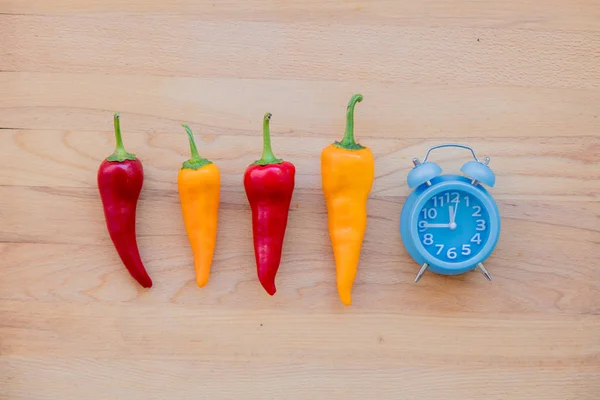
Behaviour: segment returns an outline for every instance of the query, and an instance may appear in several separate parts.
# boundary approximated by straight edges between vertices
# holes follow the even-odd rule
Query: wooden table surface
[[[417,400],[490,399],[597,400],[600,394],[600,3],[596,0],[385,1],[181,0],[174,2],[151,0],[0,0],[0,399],[147,399],[413,399]],[[501,210],[503,228],[498,246],[486,264],[494,279],[489,283],[478,271],[451,278],[428,273],[417,285],[413,280],[419,268],[406,253],[398,232],[399,214],[409,192],[406,180],[413,156],[422,157],[429,146],[449,142],[471,145],[481,156],[489,156],[498,181],[491,191]],[[356,138],[376,154],[376,176],[368,207],[369,221],[351,308],[339,303],[320,183],[320,150],[343,135],[346,103],[354,92],[365,95],[356,110]],[[273,142],[277,155],[296,163],[297,179],[275,297],[269,297],[257,283],[252,247],[250,213],[241,181],[244,169],[261,154],[261,116],[270,110]],[[139,249],[156,286],[149,290],[139,289],[121,264],[107,234],[96,182],[97,165],[113,151],[112,113],[120,111],[126,148],[142,159],[146,176],[138,210]],[[201,153],[215,161],[223,172],[218,241],[210,283],[201,289],[196,286],[190,251],[181,216],[175,176],[190,152],[181,121],[194,129]],[[434,156],[446,172],[457,172],[469,154],[447,150]]]

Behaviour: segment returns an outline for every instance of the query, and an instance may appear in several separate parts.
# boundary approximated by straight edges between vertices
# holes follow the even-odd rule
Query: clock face
[[[418,224],[418,233],[420,242],[429,254],[435,259],[449,263],[459,263],[470,259],[479,253],[489,239],[490,233],[490,219],[488,211],[478,197],[464,191],[456,190],[447,190],[436,194],[427,201],[419,213]]]

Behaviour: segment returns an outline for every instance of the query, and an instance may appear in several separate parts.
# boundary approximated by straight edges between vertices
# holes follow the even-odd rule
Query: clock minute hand
[[[448,223],[450,229],[456,229],[457,225],[455,222],[456,215],[457,209],[458,204],[455,206],[449,206],[450,221],[449,225]]]

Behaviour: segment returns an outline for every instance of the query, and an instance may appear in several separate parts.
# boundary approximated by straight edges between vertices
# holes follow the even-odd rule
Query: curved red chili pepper
[[[244,176],[244,183],[246,194],[252,210],[252,222],[255,254],[258,278],[262,285],[269,295],[274,295],[276,291],[275,277],[279,268],[291,199],[295,184],[295,167],[292,163],[276,158],[271,149],[271,145],[269,127],[270,113],[266,113],[263,122],[263,151],[262,158],[248,167]]]
[[[133,278],[142,286],[146,288],[152,287],[152,281],[145,269],[139,254],[136,238],[136,231],[135,226],[137,202],[143,185],[143,168],[141,163],[134,154],[128,153],[124,149],[120,131],[119,114],[114,114],[114,121],[116,140],[116,148],[113,154],[103,160],[98,170],[97,181],[103,205],[106,223],[112,241],[123,263]]]

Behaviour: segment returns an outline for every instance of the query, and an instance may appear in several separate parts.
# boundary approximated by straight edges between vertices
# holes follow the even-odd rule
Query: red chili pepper
[[[113,243],[122,261],[133,278],[141,285],[146,288],[152,287],[152,282],[143,264],[139,254],[136,238],[136,231],[135,227],[137,203],[143,184],[143,168],[141,163],[134,155],[125,151],[121,137],[119,117],[118,112],[114,117],[114,122],[116,141],[116,148],[113,154],[106,158],[99,167],[97,179],[104,210],[106,224]]]
[[[275,157],[271,148],[269,125],[271,114],[266,112],[263,121],[263,149],[262,158],[249,166],[244,174],[244,183],[246,194],[252,210],[252,222],[255,254],[258,278],[267,293],[272,296],[276,293],[275,277],[279,268],[291,199],[295,184],[295,166],[291,163]]]

